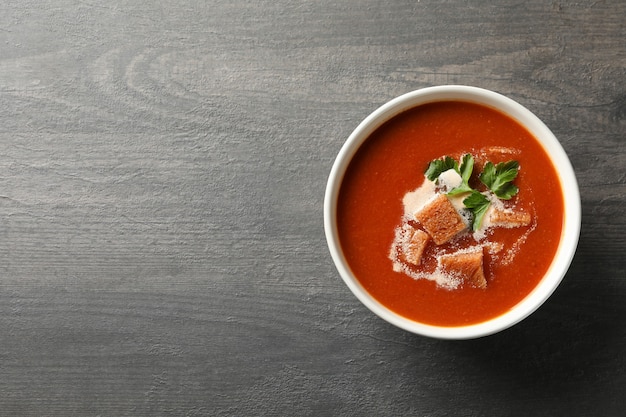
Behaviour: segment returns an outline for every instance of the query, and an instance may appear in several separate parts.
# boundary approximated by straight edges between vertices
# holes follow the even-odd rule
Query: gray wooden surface
[[[278,0],[148,1],[8,0],[0,4],[0,414],[32,416],[247,416],[251,415],[440,416],[619,416],[626,410],[626,214],[626,3],[622,1],[461,1],[402,0],[296,1]],[[327,252],[322,223],[323,193],[332,162],[347,136],[366,115],[389,99],[420,87],[455,83],[487,87],[516,99],[541,117],[560,139],[578,174],[583,204],[583,228],[578,253],[562,285],[545,306],[521,324],[498,335],[472,341],[455,342],[426,339],[392,327],[365,310],[341,281]]]

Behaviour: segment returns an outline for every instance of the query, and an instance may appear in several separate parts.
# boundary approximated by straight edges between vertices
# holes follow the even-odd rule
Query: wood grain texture
[[[0,415],[58,416],[257,415],[436,416],[621,415],[625,409],[626,369],[626,214],[626,4],[622,1],[373,1],[139,1],[9,0],[0,5],[0,370]],[[323,192],[330,167],[345,138],[364,117],[387,100],[420,87],[455,83],[489,88],[516,99],[543,119],[564,145],[578,175],[583,204],[583,228],[578,252],[566,279],[548,303],[524,322],[500,334],[474,341],[446,342],[417,337],[392,327],[369,313],[341,282],[328,254],[322,227]]]

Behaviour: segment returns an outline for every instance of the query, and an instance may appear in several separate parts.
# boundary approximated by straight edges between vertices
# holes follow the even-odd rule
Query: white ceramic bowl
[[[394,99],[377,109],[358,125],[342,147],[334,163],[327,184],[324,205],[324,224],[327,241],[331,255],[341,277],[357,298],[374,313],[388,322],[413,333],[441,339],[468,339],[480,337],[498,332],[516,324],[531,314],[545,302],[561,282],[571,263],[578,243],[581,220],[581,208],[579,191],[574,171],[568,158],[558,140],[542,121],[527,109],[513,100],[494,92],[476,87],[450,85],[425,88],[408,93]],[[338,195],[345,172],[353,156],[364,141],[383,123],[402,112],[426,103],[445,100],[468,101],[492,107],[513,118],[526,128],[543,146],[557,170],[564,196],[564,227],[558,248],[552,264],[536,288],[520,302],[504,314],[484,322],[471,325],[455,327],[441,327],[425,324],[408,319],[392,311],[373,298],[362,286],[353,274],[342,252],[339,240],[336,220]]]

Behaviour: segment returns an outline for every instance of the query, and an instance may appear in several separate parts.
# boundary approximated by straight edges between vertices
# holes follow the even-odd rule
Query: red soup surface
[[[338,199],[337,218],[341,247],[349,265],[357,279],[372,296],[392,311],[415,321],[440,326],[458,326],[479,323],[503,314],[529,294],[545,274],[555,254],[560,239],[563,220],[563,195],[554,167],[543,148],[528,131],[511,118],[491,108],[469,102],[445,101],[422,105],[400,114],[376,130],[357,151],[344,176]],[[515,198],[515,206],[533,214],[535,228],[516,249],[514,260],[502,266],[496,262],[485,262],[485,268],[488,284],[485,289],[468,287],[452,290],[440,287],[432,280],[414,279],[401,272],[395,272],[389,255],[395,232],[404,213],[403,196],[424,182],[424,172],[430,161],[446,155],[461,155],[489,147],[505,147],[520,150],[513,159],[519,162],[520,170],[514,182],[521,190]],[[497,229],[491,236],[508,245],[514,245],[520,233],[513,229]]]

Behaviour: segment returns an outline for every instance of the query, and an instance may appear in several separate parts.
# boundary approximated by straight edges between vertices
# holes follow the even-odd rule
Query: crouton
[[[473,251],[465,251],[442,255],[438,258],[438,262],[440,270],[445,273],[460,279],[464,282],[474,287],[482,289],[486,288],[487,284],[483,269],[483,249],[480,247]]]
[[[457,234],[465,229],[467,225],[447,197],[443,194],[440,194],[415,214],[416,219],[423,227],[437,245],[444,244]]]
[[[425,232],[419,229],[413,229],[410,233],[409,239],[403,247],[404,251],[404,256],[406,261],[414,265],[419,265],[421,261],[422,255],[427,244],[430,239],[429,235]]]
[[[531,217],[529,213],[520,211],[504,210],[496,209],[491,212],[489,219],[492,226],[510,228],[521,227],[530,225],[531,221]]]

